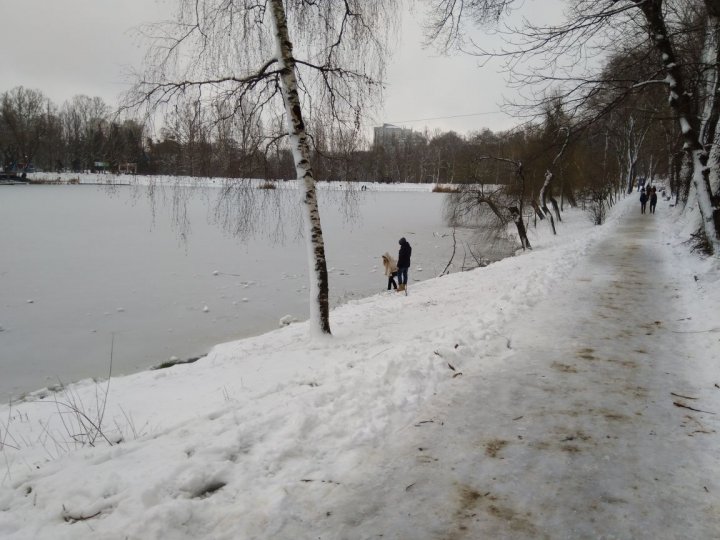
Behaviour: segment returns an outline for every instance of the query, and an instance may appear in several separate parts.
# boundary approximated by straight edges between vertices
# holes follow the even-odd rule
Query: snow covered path
[[[519,538],[720,538],[720,498],[718,417],[677,406],[673,403],[720,413],[720,391],[702,368],[706,350],[692,329],[685,306],[694,300],[677,294],[693,277],[669,265],[673,259],[652,216],[626,215],[617,228],[617,234],[602,241],[549,298],[508,328],[508,357],[469,380],[439,406],[434,407],[388,455],[408,457],[380,465],[378,480],[347,505],[361,509],[369,504],[368,515],[341,537],[438,539]],[[385,505],[377,498],[388,493],[394,504]],[[718,352],[717,338],[706,337],[709,346]]]

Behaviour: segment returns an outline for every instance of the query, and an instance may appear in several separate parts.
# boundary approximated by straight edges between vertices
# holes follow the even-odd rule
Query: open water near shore
[[[265,207],[250,218],[257,231],[271,231],[244,238],[234,235],[223,223],[238,223],[217,204],[219,188],[186,189],[179,193],[156,188],[151,199],[146,190],[128,186],[104,187],[79,185],[75,186],[5,186],[0,189],[0,401],[38,389],[87,377],[107,377],[112,344],[114,375],[146,369],[172,359],[184,359],[205,354],[215,344],[262,333],[277,328],[283,316],[306,320],[309,304],[306,247],[299,233],[299,192],[264,193]],[[411,283],[439,275],[448,263],[453,247],[451,229],[443,222],[442,211],[446,195],[427,192],[362,191],[351,194],[355,201],[349,211],[342,192],[320,192],[320,203],[330,280],[331,305],[383,292],[387,284],[379,257],[387,250],[396,257],[399,237],[405,236],[413,247]],[[459,230],[455,270],[468,256],[463,247],[471,232]],[[480,248],[484,256],[494,260],[508,253],[504,253]]]

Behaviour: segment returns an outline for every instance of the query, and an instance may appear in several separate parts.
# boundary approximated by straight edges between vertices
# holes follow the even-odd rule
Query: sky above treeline
[[[3,81],[1,92],[19,86],[40,90],[58,105],[78,94],[102,97],[108,104],[115,106],[121,93],[129,87],[131,68],[140,68],[145,51],[145,46],[136,31],[140,25],[171,18],[178,0],[90,0],[0,0],[5,25],[0,36],[0,46],[4,52],[0,57],[0,71]],[[504,98],[515,98],[515,91],[506,86],[506,77],[496,62],[479,68],[477,59],[469,56],[446,56],[422,46],[423,10],[416,6],[412,13],[404,11],[401,36],[389,66],[384,107],[374,115],[376,125],[387,122],[421,131],[455,131],[462,134],[485,128],[496,130],[508,129],[520,122],[500,110]],[[522,14],[532,19],[559,14],[560,0],[529,0],[524,3]],[[489,44],[497,43],[494,38],[478,33],[477,37]]]

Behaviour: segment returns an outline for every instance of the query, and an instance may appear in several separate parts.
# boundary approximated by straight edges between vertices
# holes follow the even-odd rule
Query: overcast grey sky
[[[128,87],[127,66],[140,66],[144,51],[133,31],[139,25],[169,17],[173,12],[176,0],[0,0],[3,28],[0,34],[0,92],[20,85],[41,90],[58,105],[77,94],[100,96],[109,104],[116,105],[118,95]],[[494,65],[478,68],[476,59],[465,56],[446,57],[420,47],[421,35],[418,21],[405,17],[399,46],[388,70],[388,83],[384,110],[377,115],[378,122],[392,122],[419,130],[454,130],[462,134],[486,127],[495,130],[512,127],[518,122],[497,111],[504,95],[513,95],[505,86],[504,76],[497,73]],[[558,0],[526,0],[526,12],[547,12],[551,4],[557,6]],[[492,113],[471,116],[476,113]]]

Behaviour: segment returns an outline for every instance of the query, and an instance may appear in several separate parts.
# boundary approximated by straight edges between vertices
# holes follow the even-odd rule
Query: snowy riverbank
[[[606,225],[593,228],[586,214],[568,210],[556,236],[533,230],[533,251],[477,270],[428,280],[412,287],[408,296],[385,294],[350,302],[332,311],[333,338],[310,341],[306,322],[253,338],[220,345],[197,363],[98,382],[84,381],[62,392],[0,409],[1,462],[0,537],[11,539],[87,539],[392,538],[580,538],[608,531],[608,537],[699,538],[716,527],[720,496],[717,417],[693,409],[720,413],[720,326],[717,260],[697,260],[677,236],[668,206],[638,222],[635,196],[615,206]],[[102,436],[95,434],[90,424],[102,416]],[[568,480],[546,488],[548,477]],[[95,446],[79,445],[89,434]],[[671,497],[661,500],[657,494],[670,489]],[[656,439],[662,449],[650,459]],[[617,395],[610,383],[625,385]]]

